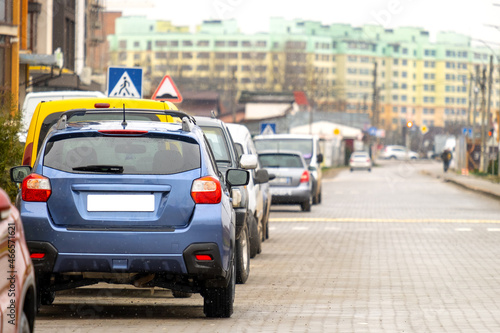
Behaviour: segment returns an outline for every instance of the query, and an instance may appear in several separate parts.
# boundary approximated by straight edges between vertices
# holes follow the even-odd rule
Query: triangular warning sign
[[[109,95],[111,97],[127,97],[140,98],[141,96],[127,72],[125,71],[118,81],[117,82],[117,83]]]
[[[176,102],[182,102],[183,99],[179,91],[174,83],[172,79],[169,75],[165,75],[152,97],[153,100],[165,101]]]

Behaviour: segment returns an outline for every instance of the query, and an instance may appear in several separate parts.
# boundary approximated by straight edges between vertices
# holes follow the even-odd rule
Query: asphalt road
[[[346,169],[324,183],[322,204],[313,206],[310,213],[300,211],[299,206],[272,206],[270,238],[263,245],[263,253],[251,260],[251,273],[246,285],[237,285],[234,315],[229,319],[206,319],[203,314],[202,299],[198,294],[188,299],[174,299],[168,290],[101,285],[60,293],[52,306],[43,307],[36,321],[36,332],[328,332],[500,332],[500,202],[421,174],[418,170],[429,162],[407,163],[389,162],[373,169],[371,173],[364,171],[350,172]]]

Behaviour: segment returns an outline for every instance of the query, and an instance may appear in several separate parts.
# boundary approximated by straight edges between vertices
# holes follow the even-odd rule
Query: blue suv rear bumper
[[[214,206],[198,205],[189,224],[185,227],[169,230],[156,230],[143,228],[139,231],[129,230],[76,230],[55,226],[48,217],[40,214],[43,210],[43,203],[24,203],[23,208],[23,222],[25,226],[26,236],[31,253],[45,253],[44,259],[33,259],[37,274],[53,274],[73,272],[136,273],[168,273],[187,276],[196,275],[198,279],[226,277],[229,267],[235,240],[235,226],[230,215],[226,214],[222,207],[218,210],[219,214],[214,214]],[[196,261],[196,254],[208,254],[213,260]]]

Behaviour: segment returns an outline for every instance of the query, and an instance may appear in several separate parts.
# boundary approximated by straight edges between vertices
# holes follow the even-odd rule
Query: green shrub
[[[20,165],[22,161],[22,157],[24,145],[20,143],[17,135],[21,127],[21,115],[14,106],[12,95],[9,93],[0,93],[0,170],[1,174],[0,181],[0,187],[4,189],[9,195],[12,201],[14,201],[17,191],[17,186],[10,179],[10,168],[16,165]]]

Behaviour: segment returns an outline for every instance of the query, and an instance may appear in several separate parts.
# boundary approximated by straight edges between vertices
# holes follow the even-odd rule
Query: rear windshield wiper
[[[86,171],[93,172],[110,173],[114,173],[118,174],[119,173],[123,173],[124,169],[124,167],[122,166],[106,165],[87,165],[89,166],[85,166],[75,167],[71,170],[76,171]]]

